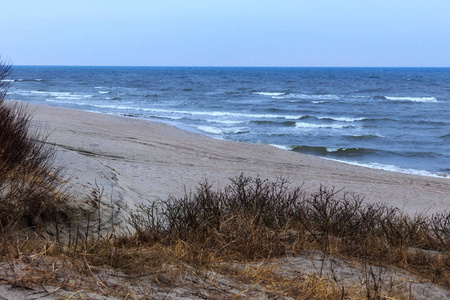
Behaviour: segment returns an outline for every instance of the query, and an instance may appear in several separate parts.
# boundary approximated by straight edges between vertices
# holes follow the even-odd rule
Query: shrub
[[[61,169],[53,167],[55,151],[46,141],[46,136],[42,128],[32,128],[31,123],[32,116],[24,105],[13,103],[7,103],[5,99],[10,82],[5,79],[11,74],[11,68],[0,61],[0,224],[4,229],[13,226],[39,226],[46,222],[54,220],[64,199],[60,193],[61,189],[59,179]]]

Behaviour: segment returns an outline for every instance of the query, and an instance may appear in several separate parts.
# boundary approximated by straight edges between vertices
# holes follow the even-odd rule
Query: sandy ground
[[[71,189],[77,196],[89,193],[96,185],[105,189],[105,193],[119,201],[132,205],[136,202],[183,195],[185,190],[190,191],[206,179],[218,188],[229,183],[229,178],[238,176],[242,173],[247,176],[259,176],[264,179],[275,179],[280,176],[290,179],[292,186],[303,185],[305,190],[311,192],[317,191],[321,184],[361,195],[368,202],[383,202],[400,208],[409,213],[430,213],[450,209],[450,178],[438,178],[410,175],[378,170],[336,162],[280,149],[267,145],[218,140],[182,130],[166,124],[144,120],[100,114],[47,106],[35,106],[30,104],[29,108],[35,112],[33,124],[50,132],[49,141],[57,145],[58,153],[57,161],[67,168],[67,175],[72,177]]]

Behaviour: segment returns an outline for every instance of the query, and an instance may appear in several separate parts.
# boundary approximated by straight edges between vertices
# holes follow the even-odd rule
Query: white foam
[[[278,92],[254,92],[253,94],[259,95],[270,96],[276,96],[285,95],[285,93],[281,92],[282,93]]]
[[[353,127],[355,127],[351,125],[335,124],[315,124],[302,122],[298,122],[294,125],[298,128],[321,128],[340,129]]]
[[[169,113],[173,113],[193,115],[211,116],[218,117],[234,117],[245,118],[268,119],[299,119],[303,116],[299,115],[286,115],[266,114],[262,114],[240,113],[227,112],[213,111],[209,112],[203,111],[194,111],[172,110],[163,109],[145,108],[128,108],[131,109],[136,109],[146,111],[156,112]]]
[[[13,82],[16,80],[10,79],[2,79],[4,80],[0,80],[2,82]]]
[[[205,132],[210,133],[217,134],[221,134],[223,133],[221,129],[209,126],[198,126],[197,129],[198,129]]]
[[[442,178],[446,178],[450,179],[450,174],[433,172],[423,170],[413,169],[407,169],[396,166],[377,163],[362,163],[351,161],[346,161],[328,158],[322,158],[324,159],[331,160],[358,166],[387,171],[406,174],[423,176],[432,177]]]
[[[288,95],[280,96],[274,96],[271,98],[278,99],[288,99],[293,98],[297,99],[314,100],[338,100],[341,98],[337,95],[331,95],[327,94],[323,95],[317,94],[309,94],[311,95],[305,94],[286,94]]]
[[[240,121],[226,120],[215,120],[207,119],[209,120],[204,120],[210,123],[215,123],[231,125],[241,124],[245,122]]]
[[[108,94],[111,92],[109,91],[100,91],[97,93],[104,94]]]
[[[222,129],[222,132],[229,133],[237,134],[242,133],[246,133],[250,132],[250,129],[246,127],[234,127],[230,128]]]
[[[292,150],[292,147],[281,145],[271,144],[267,144],[269,145],[277,148],[283,150],[288,150],[288,151]]]
[[[148,112],[170,114],[176,114],[196,116],[228,117],[233,118],[258,119],[281,119],[296,120],[300,119],[303,115],[287,115],[265,114],[236,113],[228,112],[213,111],[209,112],[205,111],[194,111],[174,110],[166,109],[148,108],[125,106],[121,105],[105,104],[92,104],[92,106],[102,108],[118,109],[123,110],[132,110]],[[232,125],[233,124],[245,123],[245,121],[229,120],[212,120],[210,119],[205,121],[210,122],[228,124]]]
[[[53,96],[56,97],[69,96],[72,94],[69,92],[55,92],[39,91],[31,91],[32,94],[40,94]]]
[[[436,98],[434,97],[392,97],[386,96],[384,97],[388,100],[397,101],[404,101],[421,102],[438,102]]]
[[[76,95],[73,95],[69,96],[59,96],[55,98],[58,99],[68,99],[72,100],[83,99],[83,97],[81,96]]]

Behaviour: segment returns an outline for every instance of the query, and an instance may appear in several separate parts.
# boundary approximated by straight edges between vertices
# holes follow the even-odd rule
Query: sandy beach
[[[114,200],[131,205],[137,202],[182,195],[187,191],[195,190],[198,183],[206,180],[218,188],[229,183],[229,178],[238,176],[242,173],[247,176],[259,176],[264,179],[289,178],[292,186],[302,185],[306,192],[316,192],[321,185],[361,195],[367,203],[381,202],[398,207],[408,213],[431,213],[450,209],[450,179],[419,176],[377,170],[328,160],[279,149],[269,145],[240,143],[231,141],[218,140],[182,130],[167,124],[132,118],[121,117],[48,106],[35,106],[29,103],[28,108],[34,112],[33,125],[46,130],[50,133],[49,141],[57,146],[57,162],[66,168],[66,176],[71,177],[70,190],[76,196],[83,197],[97,187],[104,188],[106,195]]]

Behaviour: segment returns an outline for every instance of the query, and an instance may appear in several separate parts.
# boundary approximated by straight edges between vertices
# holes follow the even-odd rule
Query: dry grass
[[[0,221],[1,231],[13,227],[43,226],[45,222],[54,220],[64,199],[61,195],[60,190],[61,186],[58,181],[61,170],[53,166],[53,149],[45,143],[45,135],[42,130],[33,130],[30,126],[31,114],[26,111],[26,106],[6,104],[4,100],[8,86],[4,80],[11,70],[7,67],[0,63],[0,173]]]

